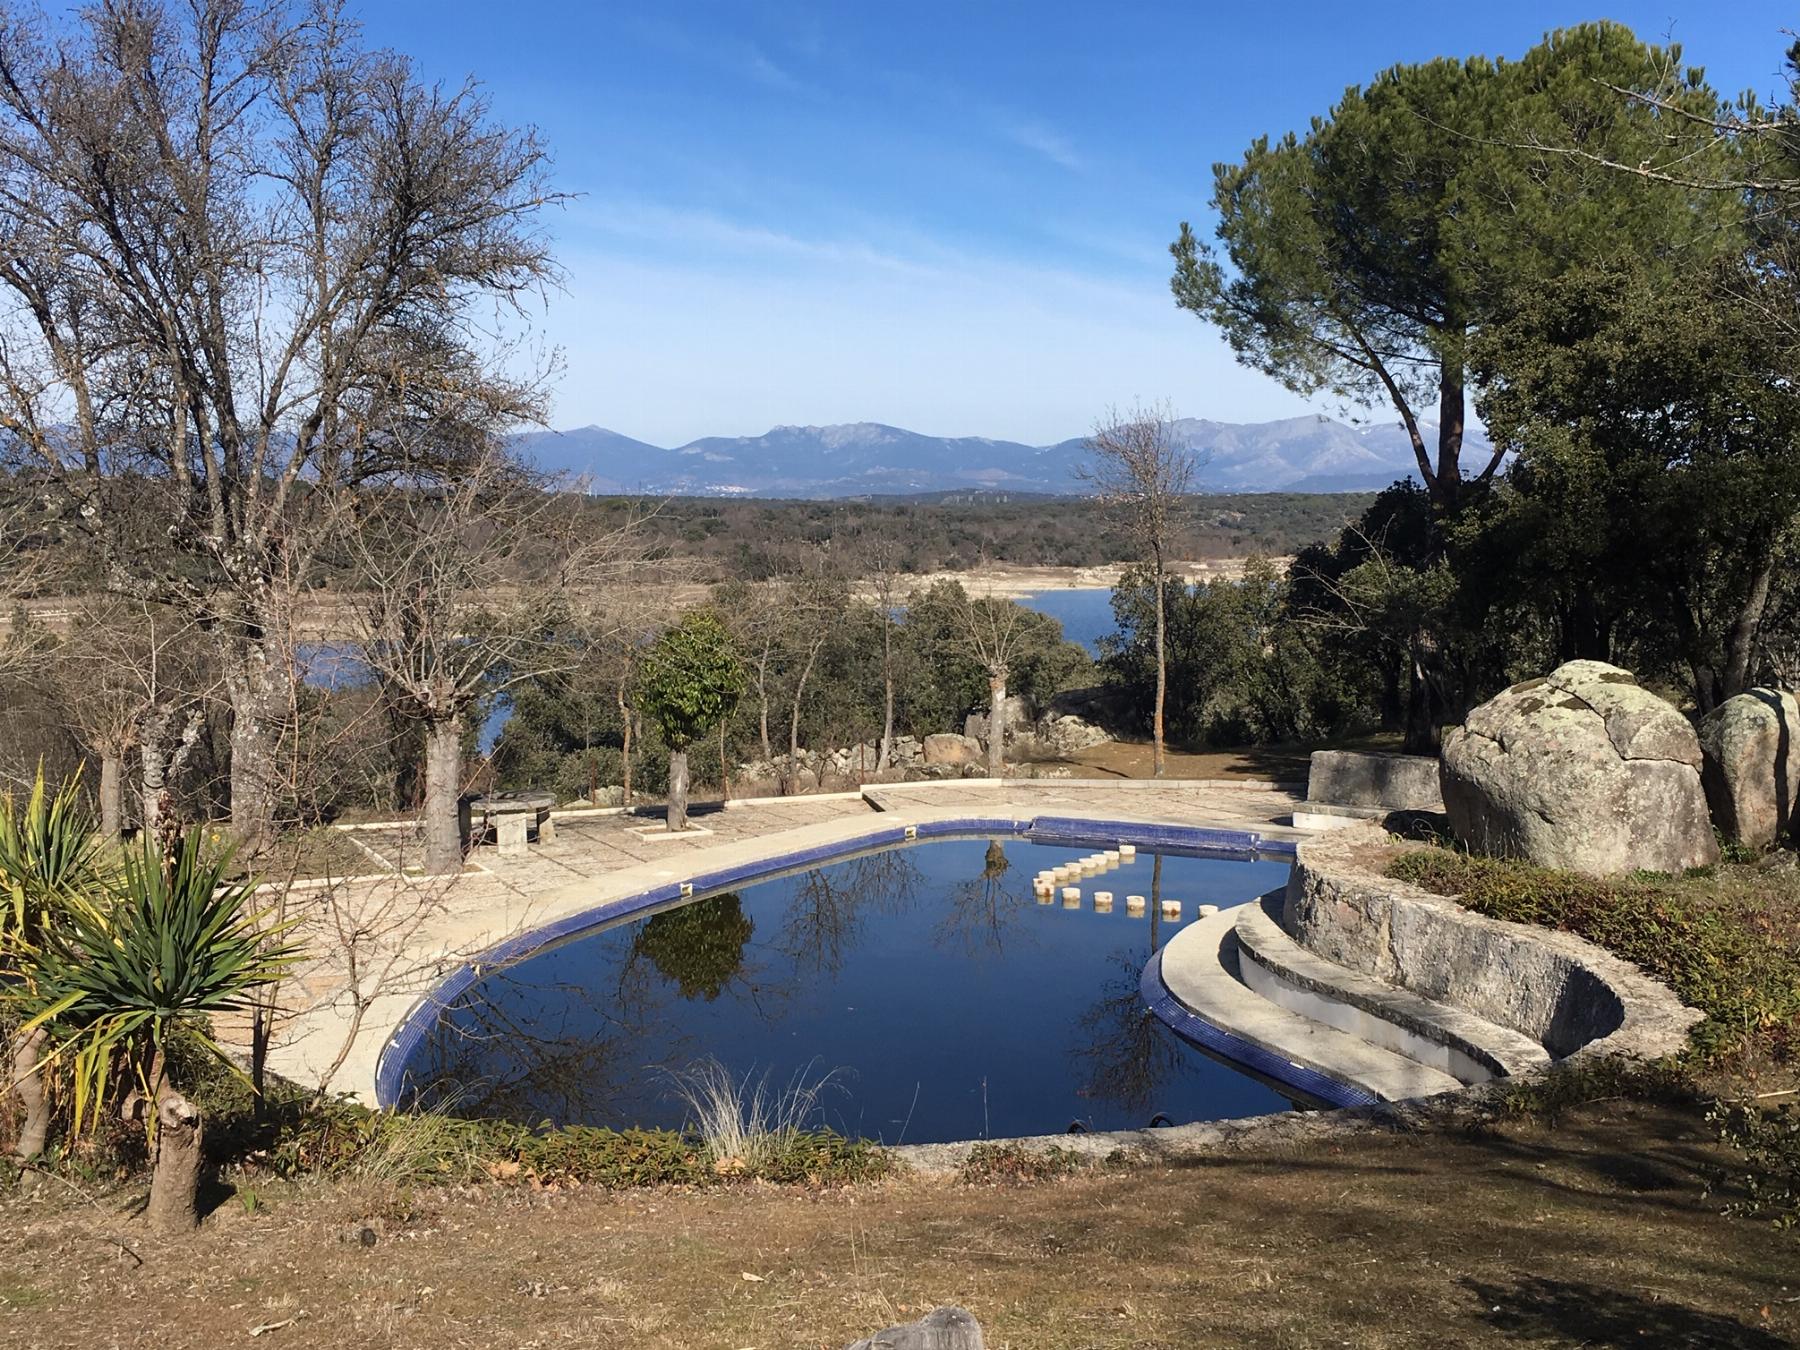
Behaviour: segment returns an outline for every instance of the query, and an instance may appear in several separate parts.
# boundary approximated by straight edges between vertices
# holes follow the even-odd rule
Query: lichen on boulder
[[[1630,672],[1598,661],[1573,661],[1542,678],[1515,685],[1473,710],[1463,725],[1446,732],[1441,767],[1443,795],[1452,832],[1471,851],[1595,875],[1614,875],[1639,869],[1672,873],[1715,862],[1719,856],[1701,780],[1702,751],[1693,726],[1673,705],[1638,685]]]
[[[1800,703],[1792,693],[1768,688],[1756,688],[1724,701],[1701,721],[1698,734],[1704,758],[1702,778],[1712,815],[1721,832],[1731,841],[1759,850],[1772,845],[1792,828],[1800,795],[1800,746],[1795,739],[1800,730]]]

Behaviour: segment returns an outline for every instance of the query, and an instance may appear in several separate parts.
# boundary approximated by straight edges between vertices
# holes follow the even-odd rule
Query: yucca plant
[[[149,1213],[164,1230],[191,1227],[196,1221],[203,1121],[169,1074],[171,1038],[180,1030],[237,1073],[211,1032],[211,1015],[246,1009],[251,992],[279,980],[298,954],[285,940],[286,930],[252,908],[253,882],[228,879],[231,852],[208,852],[199,830],[167,843],[148,837],[126,854],[119,884],[109,896],[72,900],[67,920],[48,927],[33,954],[27,1028],[47,1027],[54,1042],[45,1062],[66,1061],[72,1068],[75,1129],[94,1118],[115,1081],[130,1080],[154,1108],[149,1121],[156,1147]]]
[[[31,789],[22,803],[9,794],[0,796],[0,996],[29,1005],[34,989],[35,956],[45,936],[69,916],[75,903],[89,902],[108,893],[117,873],[98,839],[75,777],[50,791],[40,765]],[[6,1086],[19,1102],[20,1126],[13,1150],[15,1157],[25,1161],[44,1151],[52,1111],[39,1061],[49,1034],[41,1025],[19,1029],[10,1037]]]
[[[40,763],[32,788],[22,805],[9,794],[0,797],[0,942],[10,949],[20,944],[31,944],[60,909],[66,896],[91,894],[105,886],[109,872],[93,820],[80,793],[76,776],[66,780],[53,794],[49,789]]]

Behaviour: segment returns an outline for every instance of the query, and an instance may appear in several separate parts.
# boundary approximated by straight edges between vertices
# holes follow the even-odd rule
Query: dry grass
[[[1800,1333],[1800,1237],[1719,1217],[1701,1195],[1702,1172],[1718,1158],[1697,1115],[1621,1102],[1580,1110],[1555,1134],[1527,1127],[1480,1139],[1438,1136],[1345,1139],[1277,1155],[1223,1157],[1197,1167],[1090,1174],[1036,1185],[995,1187],[910,1180],[822,1193],[765,1187],[694,1193],[474,1189],[416,1194],[370,1185],[265,1193],[257,1213],[229,1203],[191,1243],[160,1247],[131,1219],[59,1198],[0,1210],[0,1343],[49,1347],[154,1346],[164,1350],[246,1344],[250,1328],[286,1323],[256,1339],[258,1347],[759,1347],[834,1347],[942,1301],[974,1309],[996,1350],[1089,1347],[1415,1347],[1483,1345],[1726,1346],[1770,1350]],[[373,1247],[338,1239],[367,1225],[378,1235]]]
[[[835,1086],[833,1073],[816,1074],[810,1065],[799,1070],[785,1086],[772,1085],[767,1071],[736,1076],[719,1060],[707,1057],[668,1075],[672,1090],[688,1111],[684,1129],[700,1137],[706,1159],[718,1169],[754,1173],[766,1171],[800,1134],[818,1127],[819,1099]]]

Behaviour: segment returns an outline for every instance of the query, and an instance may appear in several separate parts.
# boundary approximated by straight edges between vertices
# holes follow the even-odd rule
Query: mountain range
[[[1041,446],[977,437],[935,437],[874,422],[822,426],[780,426],[754,437],[708,437],[674,448],[660,447],[599,427],[523,433],[516,442],[542,469],[576,475],[595,492],[748,497],[841,498],[979,490],[1071,494],[1085,491],[1077,470],[1089,457],[1084,437]],[[1356,428],[1320,414],[1268,422],[1240,424],[1188,418],[1171,423],[1174,437],[1199,457],[1198,490],[1211,492],[1350,492],[1378,490],[1417,472],[1409,440],[1399,425]],[[1475,459],[1486,453],[1487,439],[1472,429],[1467,441]]]

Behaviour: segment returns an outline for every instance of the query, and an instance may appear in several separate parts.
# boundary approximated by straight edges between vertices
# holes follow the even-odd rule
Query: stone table
[[[464,798],[465,837],[472,839],[475,822],[494,825],[498,850],[502,854],[521,854],[527,851],[528,829],[535,827],[539,844],[554,843],[555,832],[551,813],[557,802],[552,793],[538,791],[508,791]]]

